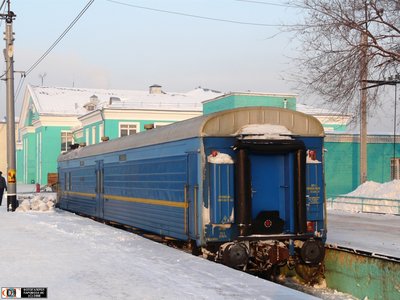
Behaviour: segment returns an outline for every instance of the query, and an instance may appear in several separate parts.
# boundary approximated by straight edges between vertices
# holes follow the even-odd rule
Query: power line
[[[26,77],[25,74],[21,74],[21,77],[18,83],[17,89],[16,90],[16,94],[14,98],[15,103],[19,102],[18,101],[18,97],[21,90]]]
[[[56,46],[64,37],[83,15],[93,3],[96,0],[90,0],[77,16],[65,30],[40,58],[27,70],[25,74],[27,75],[35,69],[44,59]]]
[[[278,27],[293,26],[291,25],[272,24],[260,23],[256,23],[240,21],[224,19],[216,18],[209,17],[196,15],[179,12],[160,9],[142,6],[136,5],[131,4],[119,1],[111,0],[105,0],[107,1],[116,4],[141,9],[159,12],[177,15],[189,17],[193,18],[209,20],[222,22],[238,24],[243,25],[259,26],[268,27]]]
[[[233,0],[239,2],[244,2],[258,4],[274,6],[285,7],[290,8],[294,8],[296,7],[288,4],[281,4],[269,2],[264,1],[248,0]]]

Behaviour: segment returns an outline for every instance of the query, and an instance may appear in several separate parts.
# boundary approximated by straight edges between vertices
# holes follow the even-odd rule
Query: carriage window
[[[66,131],[62,131],[61,134],[61,152],[63,152],[68,151],[70,146],[73,142],[73,137],[71,132]]]
[[[137,123],[120,123],[119,126],[119,136],[121,137],[133,134],[139,132],[139,124]]]

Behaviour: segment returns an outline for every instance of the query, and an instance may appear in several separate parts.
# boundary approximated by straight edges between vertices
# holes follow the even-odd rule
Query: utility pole
[[[7,188],[7,211],[15,211],[17,206],[16,189],[16,154],[15,131],[15,113],[14,90],[14,59],[13,61],[14,49],[13,42],[14,40],[13,35],[12,22],[16,15],[10,10],[10,0],[6,1],[8,6],[7,14],[1,15],[2,18],[5,18],[6,24],[5,39],[6,43],[6,47],[4,50],[4,55],[6,63],[6,74],[5,72],[6,80],[6,106],[7,110],[6,114],[7,120],[7,163],[8,167],[7,174],[8,187]]]
[[[368,25],[367,16],[367,2],[365,2],[365,31],[362,32],[361,39],[361,47],[360,70],[360,85],[361,89],[360,110],[360,185],[367,181],[367,92],[368,66],[368,56],[367,58],[368,50],[368,31],[367,23]]]

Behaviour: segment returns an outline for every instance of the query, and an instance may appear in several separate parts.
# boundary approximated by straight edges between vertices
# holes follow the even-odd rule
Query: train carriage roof
[[[271,107],[248,107],[223,111],[190,119],[147,131],[94,145],[79,148],[60,155],[57,161],[63,161],[78,158],[124,150],[132,148],[140,147],[197,137],[208,137],[237,136],[237,133],[243,126],[253,124],[260,124],[280,125],[284,126],[296,136],[313,137],[324,137],[324,131],[322,125],[315,117],[299,112],[286,109]]]

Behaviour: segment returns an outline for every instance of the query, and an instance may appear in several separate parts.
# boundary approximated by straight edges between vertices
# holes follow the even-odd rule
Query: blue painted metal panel
[[[68,196],[68,200],[67,207],[65,207],[69,210],[80,213],[93,216],[96,216],[96,203],[95,199],[90,197],[76,196]]]
[[[166,157],[143,160],[128,161],[117,163],[104,164],[104,193],[120,196],[164,200],[168,200],[180,202],[184,202],[184,196],[183,192],[187,179],[187,155]]]
[[[280,211],[280,204],[281,202],[285,203],[285,193],[286,185],[289,189],[289,184],[285,182],[285,169],[283,168],[285,160],[284,155],[269,155],[264,154],[260,155],[256,154],[251,154],[249,157],[251,164],[252,195],[252,219],[256,218],[259,212],[266,210],[269,211]]]
[[[284,230],[293,232],[294,228],[293,215],[294,215],[293,186],[293,154],[256,154],[252,153],[249,157],[251,163],[252,197],[252,217],[254,220],[261,211],[279,211],[279,217],[284,221]]]
[[[197,151],[188,153],[187,177],[187,201],[189,204],[187,219],[188,225],[188,234],[190,238],[196,240],[197,245],[201,245],[203,240],[203,232],[202,228],[203,224],[202,219],[203,221],[202,213],[203,215],[203,195],[201,189],[201,181],[198,179],[201,178],[201,168],[198,167],[201,160],[200,155]]]
[[[207,163],[206,174],[202,174],[203,178],[203,194],[204,202],[203,204],[205,208],[202,212],[208,215],[203,216],[203,220],[211,219],[207,224],[203,224],[203,242],[223,242],[233,240],[237,235],[236,231],[232,229],[236,226],[233,224],[231,228],[226,228],[226,226],[220,227],[216,226],[224,217],[220,218],[217,215],[223,215],[227,217],[232,216],[228,212],[232,208],[233,212],[234,212],[234,165],[232,165],[228,168],[223,166],[230,175],[226,174],[226,181],[229,178],[230,185],[229,190],[225,187],[219,187],[214,181],[215,177],[217,179],[219,175],[214,174],[212,179],[210,169],[211,163]],[[235,156],[235,152],[232,147],[237,139],[233,137],[208,137],[203,139],[206,157],[214,151],[216,151],[227,154],[234,158]],[[211,192],[212,189],[217,190],[219,189],[219,193],[232,196],[232,201],[231,206],[226,203],[219,203],[217,198],[211,195],[215,192]],[[220,208],[224,207],[225,213],[222,214],[223,210],[219,212],[218,209],[219,204],[223,204]],[[233,213],[233,221],[235,220]]]
[[[210,181],[210,222],[213,224],[222,224],[233,223],[234,197],[234,164],[217,164],[209,163]]]
[[[99,218],[104,218],[104,171],[103,162],[103,160],[96,161],[96,171],[95,169],[96,177],[96,212],[97,212],[96,216]]]
[[[185,231],[185,212],[186,208],[183,206],[185,199],[185,186],[187,183],[187,155],[146,159],[139,159],[132,161],[125,161],[117,163],[104,164],[104,194],[105,200],[104,215],[106,219],[120,222],[129,225],[158,233],[181,238],[187,234]],[[180,207],[173,207],[177,203],[183,205]],[[146,201],[153,201],[153,204],[146,203]],[[119,196],[124,197],[120,199],[114,199]]]
[[[307,211],[307,220],[316,222],[316,230],[321,230],[325,233],[324,213],[325,197],[325,189],[323,163],[323,138],[303,138],[308,152],[308,162],[306,166],[306,193],[307,201],[306,199]]]
[[[187,240],[190,227],[191,234],[195,233],[194,226],[194,213],[197,212],[197,232],[201,232],[201,211],[202,203],[197,199],[202,199],[198,177],[198,163],[202,160],[198,159],[199,138],[133,149],[129,149],[100,156],[86,157],[74,160],[59,162],[61,188],[66,192],[70,190],[81,195],[63,194],[60,199],[60,206],[66,209],[95,216],[103,217],[107,220],[119,222],[153,232]],[[100,191],[97,172],[103,168],[104,172],[104,189]],[[62,179],[65,173],[71,174],[71,188],[66,188],[66,181]],[[185,188],[190,181],[192,191],[189,199],[185,199]],[[198,206],[196,211],[193,206],[194,190],[196,193]],[[83,196],[86,192],[95,195],[91,201]],[[189,168],[188,153],[192,153],[192,162]],[[122,197],[122,199],[115,199],[115,197]],[[112,195],[111,199],[106,195]],[[153,203],[142,203],[149,201]],[[184,207],[190,205],[189,209]],[[178,202],[178,207],[174,206]]]

